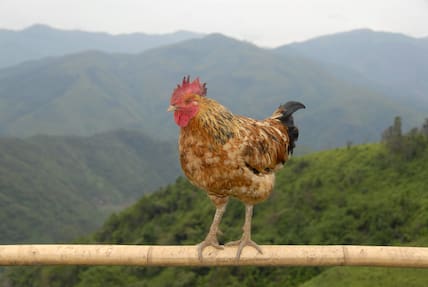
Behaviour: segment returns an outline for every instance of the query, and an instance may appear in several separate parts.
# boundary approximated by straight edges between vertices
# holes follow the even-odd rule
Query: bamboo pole
[[[76,244],[66,245],[42,244],[40,245],[0,245],[0,265],[123,265],[146,266],[230,266],[234,265],[273,266],[339,266],[343,265],[354,266],[416,267],[428,268],[428,248],[418,247],[359,246],[341,245],[322,246],[316,245],[305,246],[301,245],[262,245],[263,254],[259,254],[253,247],[244,247],[240,260],[236,260],[236,247],[226,247],[220,250],[209,247],[204,250],[203,260],[199,262],[196,246],[156,246],[134,245],[82,245]]]

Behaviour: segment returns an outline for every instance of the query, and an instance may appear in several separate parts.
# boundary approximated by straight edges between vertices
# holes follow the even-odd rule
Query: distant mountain
[[[176,138],[177,130],[171,115],[166,112],[171,92],[184,75],[198,76],[208,83],[208,96],[216,99],[236,113],[258,118],[263,118],[271,114],[278,105],[290,100],[299,100],[306,104],[307,109],[296,114],[296,121],[301,129],[301,137],[298,145],[316,149],[344,145],[348,140],[355,143],[378,140],[381,132],[395,115],[401,115],[411,127],[417,125],[426,115],[415,110],[413,106],[398,102],[371,88],[341,80],[331,74],[321,65],[313,61],[293,55],[282,55],[214,33],[201,39],[194,39],[163,47],[149,50],[137,55],[108,54],[97,52],[88,52],[31,62],[0,70],[0,133],[5,135],[26,136],[41,133],[86,135],[117,128],[137,128],[154,138],[169,139]]]
[[[0,29],[0,68],[17,64],[25,61],[38,59],[46,57],[57,56],[89,50],[96,50],[114,53],[139,53],[145,50],[182,41],[192,38],[197,38],[203,35],[185,31],[180,31],[168,34],[152,35],[140,33],[113,35],[105,33],[87,32],[76,30],[63,30],[57,29],[44,25],[35,25],[23,30],[16,31]]]
[[[0,243],[39,242],[56,242],[70,240],[95,228],[112,212],[129,204],[142,195],[172,181],[180,174],[175,143],[156,142],[139,132],[121,130],[87,137],[65,136],[39,136],[23,139],[0,138]]]
[[[414,38],[399,34],[373,31],[371,30],[363,29],[320,37],[304,42],[285,45],[275,50],[288,55],[292,52],[305,57],[324,63],[327,70],[341,77],[347,77],[347,80],[353,80],[361,83],[363,78],[366,82],[383,89],[384,93],[404,100],[414,102],[416,108],[420,107],[425,112],[428,108],[428,38]],[[343,71],[348,68],[348,72]]]

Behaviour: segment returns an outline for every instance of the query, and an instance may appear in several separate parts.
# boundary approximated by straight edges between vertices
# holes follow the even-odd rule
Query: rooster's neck
[[[208,140],[213,141],[218,144],[224,144],[231,138],[232,138],[238,134],[238,125],[234,115],[226,108],[215,101],[207,98],[200,105],[200,109],[196,116],[190,120],[189,124],[186,127],[182,128],[182,133],[195,137],[201,137],[201,140],[207,139]]]

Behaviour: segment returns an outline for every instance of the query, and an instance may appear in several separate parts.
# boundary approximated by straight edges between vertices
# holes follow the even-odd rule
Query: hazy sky
[[[370,28],[376,30],[398,32],[418,37],[428,36],[428,0],[263,0],[259,1],[243,0],[180,0],[176,1],[158,0],[7,0],[0,0],[0,28],[19,29],[38,23],[46,24],[59,28],[109,32],[114,34],[138,32],[153,33],[166,33],[178,30],[187,30],[206,33],[219,32],[241,40],[247,40],[262,46],[276,46],[290,42],[304,40],[315,36],[360,28]]]

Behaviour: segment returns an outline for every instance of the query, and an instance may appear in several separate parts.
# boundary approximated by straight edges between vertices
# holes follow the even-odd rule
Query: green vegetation
[[[139,132],[121,130],[88,137],[66,136],[37,136],[26,139],[12,139],[0,138],[0,243],[41,242],[68,241],[93,230],[101,224],[111,212],[128,205],[143,194],[174,180],[180,173],[176,153],[176,144],[155,142]]]
[[[352,287],[370,287],[375,286],[396,287],[400,287],[404,286],[409,287],[420,287],[425,286],[428,279],[428,271],[425,269],[376,268],[370,267],[336,267],[327,270],[299,287],[341,287],[345,286]]]
[[[260,244],[356,244],[379,245],[411,245],[428,246],[428,200],[426,171],[428,167],[428,138],[422,135],[423,130],[418,130],[422,146],[416,157],[407,157],[405,153],[394,153],[386,144],[369,144],[326,151],[292,159],[278,175],[276,188],[270,199],[256,206],[253,222],[253,239]],[[8,277],[13,286],[60,286],[64,287],[87,286],[226,286],[342,286],[368,286],[369,282],[382,286],[425,286],[428,279],[428,272],[420,270],[377,268],[281,268],[277,267],[267,268],[246,267],[240,268],[161,268],[101,267],[41,267],[8,269]],[[204,193],[191,185],[184,178],[179,178],[176,183],[144,196],[133,206],[117,214],[113,214],[100,230],[80,241],[89,242],[148,244],[195,244],[203,239],[213,216],[214,208]],[[223,242],[236,239],[240,236],[244,210],[240,202],[233,200],[228,207],[221,228],[224,234],[219,240]]]

